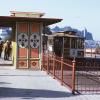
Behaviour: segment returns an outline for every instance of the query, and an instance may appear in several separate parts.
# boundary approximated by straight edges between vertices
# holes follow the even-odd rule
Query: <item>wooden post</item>
[[[42,58],[41,56],[42,60],[41,69],[41,72],[43,70],[44,62],[44,53],[42,51]]]
[[[42,56],[41,59],[42,57],[42,61],[41,72],[45,67],[45,57],[46,59],[45,53],[42,52]]]
[[[75,94],[75,66],[76,68],[75,63],[75,57],[74,60],[71,62],[73,63],[72,68],[72,94]]]
[[[61,57],[61,85],[63,85],[63,57]]]
[[[53,56],[53,77],[55,80],[55,53]]]

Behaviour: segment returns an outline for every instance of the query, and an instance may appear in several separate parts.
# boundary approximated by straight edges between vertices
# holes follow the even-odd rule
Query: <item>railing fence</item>
[[[61,57],[57,57],[57,56],[53,54],[45,53],[44,55],[43,53],[42,60],[42,70],[44,70],[48,73],[46,74],[51,74],[53,77],[54,78],[58,79],[61,83],[61,85],[65,85],[68,86],[71,90],[73,94],[78,93],[84,93],[82,92],[88,93],[86,92],[91,93],[91,92],[94,93],[100,93],[100,62],[99,60],[87,59],[83,59],[79,60],[75,59],[73,61],[68,59],[66,59],[66,60]]]

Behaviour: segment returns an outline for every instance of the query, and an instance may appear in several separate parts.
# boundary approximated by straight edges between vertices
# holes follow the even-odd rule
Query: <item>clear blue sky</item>
[[[61,27],[66,26],[70,26],[74,28],[78,28],[80,30],[84,29],[84,27],[86,27],[88,31],[93,33],[93,36],[95,40],[100,40],[100,24],[99,26],[100,18],[100,0],[0,0],[0,16],[7,15],[11,14],[8,12],[14,10],[18,11],[22,11],[37,12],[42,12],[46,13],[45,17],[60,18],[64,19],[63,20],[63,21],[55,25],[57,25]]]

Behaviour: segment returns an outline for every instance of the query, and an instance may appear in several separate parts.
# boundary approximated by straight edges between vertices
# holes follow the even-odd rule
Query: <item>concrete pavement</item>
[[[11,60],[7,61],[9,60],[4,60],[4,58],[0,58],[0,66],[8,65],[12,65],[13,61]]]
[[[53,79],[52,77],[47,75],[44,71],[40,71],[24,70],[20,70],[16,69],[16,70],[12,68],[3,66],[0,66],[0,100],[98,100],[100,99],[100,95],[72,95],[70,91],[66,87],[62,86],[61,85],[58,81]]]

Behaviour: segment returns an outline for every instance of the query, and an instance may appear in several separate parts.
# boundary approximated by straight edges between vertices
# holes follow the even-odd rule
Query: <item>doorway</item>
[[[17,52],[16,65],[18,69],[32,69],[36,70],[40,69],[41,55],[41,33],[40,29],[41,31],[41,27],[40,23],[26,22],[19,22],[15,25],[17,26],[16,31],[17,48]]]
[[[12,52],[12,28],[10,27],[0,27],[0,66],[4,66],[2,65],[7,66],[8,66],[11,65],[9,66],[13,65],[13,61]]]

